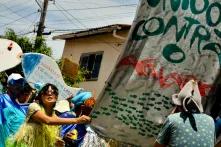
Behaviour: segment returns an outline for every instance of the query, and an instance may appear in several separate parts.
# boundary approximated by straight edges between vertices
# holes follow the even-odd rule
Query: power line
[[[17,12],[26,11],[27,9],[26,10],[27,5],[24,9],[24,7],[20,9],[15,10],[15,12],[13,9],[18,7],[18,5],[17,5],[13,7],[8,7],[6,6],[7,9],[11,9],[9,10],[14,12],[12,13],[16,13],[17,15]],[[27,1],[22,2],[26,4],[31,1],[29,0],[25,0]],[[4,7],[5,7],[5,4],[1,3]],[[0,11],[0,13],[4,12],[5,11]]]
[[[25,22],[21,23],[20,21],[19,24],[17,23],[18,24],[12,23],[8,25],[12,26],[23,26],[28,24]],[[0,23],[0,25],[5,25],[5,23]]]
[[[86,29],[87,27],[75,17],[70,13],[63,8],[62,6],[57,3],[55,4],[57,4],[68,14],[80,24]]]
[[[2,5],[14,14],[20,17],[22,16],[18,15],[18,13],[16,13],[22,10],[16,11],[15,11],[9,7],[2,3],[1,2]],[[23,8],[22,11],[24,10]]]
[[[12,21],[3,25],[0,26],[0,27],[4,27],[5,26],[10,25],[10,24],[25,18],[37,13],[39,12],[34,12],[32,13],[31,13],[20,18]]]
[[[23,30],[24,31],[17,32],[17,34],[23,36],[21,35],[31,34],[29,33],[34,33],[34,31],[35,30],[29,31],[31,27],[35,25],[37,23],[35,22],[37,19],[37,17],[39,17],[37,14],[34,20],[35,21],[32,21],[31,25],[28,26],[27,29]],[[25,32],[26,32],[26,33],[25,34]]]
[[[11,21],[12,17],[9,17],[4,15],[0,15],[0,17],[7,19],[10,19]]]
[[[63,12],[64,11],[74,18],[78,23],[79,23],[86,28],[88,28],[83,24],[81,22],[81,20],[86,21],[90,21],[90,20],[86,19],[77,19],[74,17],[72,16],[74,15],[70,14],[71,13],[66,10],[85,10],[94,9],[109,8],[118,7],[131,6],[135,6],[138,4],[129,4],[127,5],[118,5],[108,6],[100,7],[88,8],[74,9],[66,9],[62,8],[62,10],[58,9],[60,10],[56,10],[56,11],[60,11]],[[97,19],[99,17],[96,17],[96,21]],[[135,13],[134,11],[133,13]],[[90,17],[89,19],[91,19]],[[93,21],[92,19],[91,22],[92,21]],[[70,22],[72,22],[71,20]]]
[[[20,33],[16,33],[20,36],[28,35],[29,34],[33,33],[33,31],[29,31],[29,32],[24,33],[26,32],[22,33],[18,34]]]
[[[84,10],[97,9],[113,8],[125,7],[132,6],[137,6],[137,4],[130,4],[126,5],[115,5],[109,6],[95,7],[81,8],[70,9],[60,10],[47,10],[50,11],[65,11],[78,10]]]
[[[67,14],[62,11],[60,11],[67,20],[72,24],[76,25],[75,22],[71,21],[73,20],[71,19],[66,15]],[[59,9],[57,5],[55,5],[57,9],[58,8]]]
[[[99,19],[114,17],[116,17],[117,14],[117,18],[119,18],[118,16],[122,15],[122,17],[119,17],[122,18],[125,16],[130,16],[130,14],[134,14],[136,12],[132,11],[132,12],[128,12],[118,13],[113,13],[109,15],[101,16],[95,17],[97,18],[88,17],[80,18],[78,19],[82,21],[99,20],[98,19],[98,17],[100,18]],[[64,22],[67,20],[61,19],[55,19],[50,21],[53,22],[51,21],[56,22],[57,25],[57,22]],[[127,14],[129,15],[126,15]]]
[[[98,17],[97,13],[91,11],[93,10],[89,9],[88,9],[93,15],[94,13],[95,18],[99,18]],[[106,20],[102,20],[106,23],[107,23]],[[78,0],[79,2],[81,1],[79,0]],[[86,5],[85,4],[85,6],[86,6]]]
[[[129,9],[133,9],[132,7],[136,6],[138,4],[132,4],[112,5],[108,5],[108,3],[106,3],[106,6],[103,6],[98,4],[92,6],[96,6],[97,7],[93,7],[88,5],[90,7],[80,8],[65,9],[65,7],[60,3],[64,1],[62,0],[58,2],[61,2],[59,3],[56,2],[56,3],[54,10],[48,10],[48,11],[53,12],[61,12],[65,17],[67,22],[70,22],[70,24],[74,24],[73,27],[71,27],[71,25],[67,25],[71,28],[74,28],[74,27],[79,28],[83,28],[81,29],[63,29],[64,32],[72,30],[81,30],[89,28],[86,26],[87,22],[98,21],[99,19],[105,21],[104,19],[108,18],[111,19],[107,21],[110,21],[115,17],[114,14],[102,16],[103,15],[99,16],[87,17],[79,18],[75,16],[75,15],[71,13],[75,11],[74,10],[79,11],[86,12],[82,10],[95,10],[103,9],[105,10],[109,8],[113,8],[125,7]],[[16,24],[15,22],[18,21],[22,20],[22,19],[30,16],[38,12],[31,13],[24,16],[19,16],[17,13],[21,11],[25,10],[25,8],[22,9],[22,8],[16,10],[11,8],[15,8],[13,7],[8,7],[11,5],[3,6],[2,4],[2,8],[6,7],[9,10],[13,13],[17,15],[22,18],[19,18],[12,21],[9,20],[9,23],[5,22],[5,24],[0,24],[0,27],[3,27],[9,25],[23,25],[19,23]],[[132,12],[128,13],[117,13],[116,20],[121,18],[126,17],[130,14],[135,13],[136,12]],[[32,23],[29,27],[25,27],[27,26],[23,24],[25,29],[23,29],[24,31],[19,30],[21,31],[18,33],[22,33],[25,32],[26,29],[27,33],[31,33],[29,32],[28,32],[30,28],[33,24]],[[56,24],[67,24],[69,23],[56,23],[56,22],[53,24],[52,25],[53,21],[46,21],[49,22],[50,26],[56,26]],[[32,20],[26,19],[26,21],[21,21],[21,23],[29,22],[30,25],[31,21]],[[61,32],[63,30],[56,29],[52,31],[58,32],[60,31]],[[0,19],[1,17],[5,17],[7,18],[11,16],[6,16],[0,15]],[[121,15],[119,14],[125,14],[125,16]],[[100,15],[98,11],[97,15]],[[65,25],[63,25],[63,28],[65,28]],[[72,0],[69,2],[73,2]],[[6,9],[3,10],[7,11]],[[6,20],[7,19],[3,20],[6,21]],[[60,25],[61,28],[62,25]],[[51,29],[51,28],[52,27],[48,28]],[[26,0],[29,1],[31,0]],[[55,10],[56,9],[57,7],[57,10]],[[126,8],[121,8],[124,9]],[[71,12],[72,9],[73,11]],[[12,17],[11,20],[13,19]],[[89,12],[90,15],[90,11]]]
[[[114,18],[119,19],[124,18],[129,16],[131,15],[121,15],[123,16],[119,16],[116,18],[116,16],[111,16],[103,17],[99,18],[99,19],[101,19],[103,21],[109,19],[114,19]],[[83,19],[85,18],[81,19],[78,19],[85,22],[89,22],[98,21],[98,19],[98,18],[87,18]],[[71,22],[67,22],[64,20],[58,20],[56,21],[56,25],[67,24],[73,24]],[[50,22],[46,24],[50,25],[54,25],[55,23],[53,23],[54,21],[52,22],[50,24]]]
[[[55,6],[59,9],[58,6],[64,11],[61,11],[64,16],[71,22],[75,24],[72,20],[73,19],[69,19],[69,17],[65,15],[67,14],[63,13],[65,12],[71,16],[73,18],[86,29],[87,27],[83,24],[76,18],[67,11],[61,6],[56,2]]]
[[[103,0],[102,2],[96,1],[98,2],[92,1],[87,1],[87,4],[92,4],[97,6],[100,5],[105,5],[103,4],[107,5],[111,3],[110,2]],[[63,3],[67,3],[74,4],[75,5],[80,3],[78,2],[82,2],[82,0],[75,0],[77,1],[72,0],[68,1],[69,0],[57,0],[55,1],[59,1]]]

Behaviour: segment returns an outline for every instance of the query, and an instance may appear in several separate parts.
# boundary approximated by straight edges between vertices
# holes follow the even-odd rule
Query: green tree
[[[31,52],[41,53],[46,55],[50,56],[52,55],[52,51],[51,48],[46,45],[46,39],[45,41],[44,37],[37,37],[36,39],[36,43],[35,45],[35,40],[30,40],[28,37],[24,36],[20,36],[16,35],[16,34],[12,29],[8,29],[5,33],[6,34],[2,37],[4,38],[15,41],[22,49],[24,53]]]
[[[66,84],[73,87],[79,87],[79,84],[82,82],[86,81],[85,74],[86,76],[89,72],[89,71],[79,66],[77,72],[77,73],[75,77],[76,78],[71,78],[71,77],[66,75],[62,73],[63,78]],[[61,59],[57,61],[58,65],[60,69],[62,68],[63,60],[64,59]]]

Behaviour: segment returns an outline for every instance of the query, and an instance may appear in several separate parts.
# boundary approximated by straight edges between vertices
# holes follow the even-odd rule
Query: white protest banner
[[[21,47],[15,42],[11,40],[5,39],[0,38],[0,72],[4,71],[8,69],[12,68],[21,63],[21,56],[23,53]]]
[[[102,135],[135,145],[139,145],[147,147],[152,142],[159,132],[161,126],[172,107],[171,95],[178,92],[188,80],[193,79],[198,82],[201,94],[204,98],[212,89],[217,77],[220,73],[221,25],[221,0],[141,0],[139,4],[136,17],[132,25],[127,43],[124,50],[119,59],[119,61],[112,74],[108,80],[105,88],[101,94],[92,115],[92,125]]]
[[[77,92],[81,90],[81,88],[76,88],[68,86],[67,86],[63,80],[63,78],[60,70],[56,62],[50,57],[43,54],[35,53],[25,53],[22,57],[22,66],[25,77],[32,87],[34,87],[34,84],[38,83],[47,84],[45,83],[50,83],[56,85],[59,90],[59,94],[58,98],[59,100],[67,98],[71,96],[72,95],[74,96]]]

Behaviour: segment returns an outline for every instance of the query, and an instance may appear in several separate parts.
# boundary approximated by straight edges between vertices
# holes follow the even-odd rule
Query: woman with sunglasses
[[[30,104],[26,118],[26,121],[19,130],[14,137],[7,141],[7,147],[14,146],[16,142],[16,146],[27,147],[45,147],[64,146],[64,142],[63,141],[59,139],[59,126],[57,125],[70,124],[76,124],[89,123],[90,121],[90,117],[83,115],[81,117],[75,118],[60,118],[55,115],[54,110],[55,104],[57,100],[58,96],[58,91],[57,87],[52,84],[46,84],[39,92],[39,93],[36,98],[39,101],[39,105],[38,103],[34,103]]]

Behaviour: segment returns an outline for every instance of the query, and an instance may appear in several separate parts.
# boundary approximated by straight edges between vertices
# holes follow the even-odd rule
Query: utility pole
[[[38,48],[39,42],[39,41],[38,37],[42,36],[45,26],[44,25],[46,15],[48,4],[48,0],[44,0],[43,4],[43,8],[39,3],[38,0],[35,0],[37,3],[39,5],[41,14],[40,19],[38,26],[36,39],[35,40],[34,49]]]
[[[44,0],[42,9],[41,10],[41,14],[39,23],[37,33],[37,37],[42,36],[42,34],[44,30],[45,26],[44,25],[46,14],[48,6],[48,0]]]

